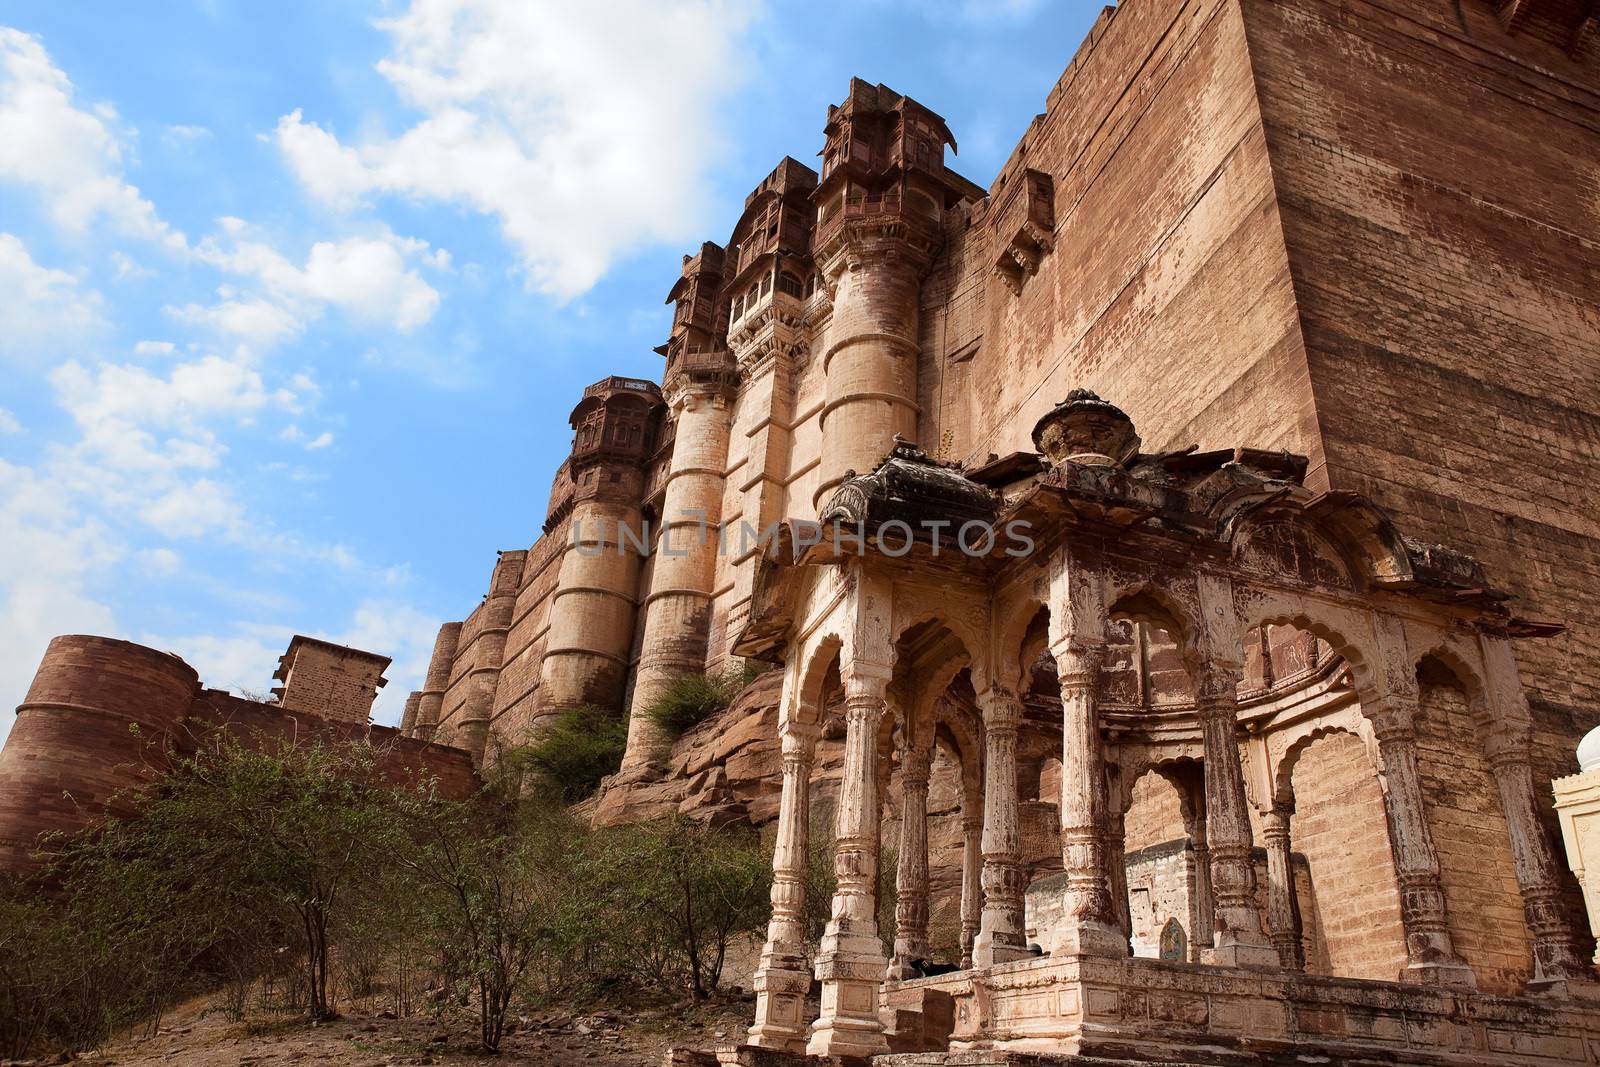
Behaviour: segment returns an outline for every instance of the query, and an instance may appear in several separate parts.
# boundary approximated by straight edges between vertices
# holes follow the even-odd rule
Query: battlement
[[[42,835],[74,833],[109,815],[121,815],[133,810],[139,788],[158,779],[173,757],[190,751],[209,730],[222,729],[245,740],[325,735],[345,740],[368,739],[381,746],[380,758],[396,780],[413,773],[434,774],[449,795],[469,794],[475,781],[471,759],[461,751],[406,738],[393,728],[369,726],[368,714],[390,657],[296,634],[273,675],[284,682],[278,701],[257,701],[203,686],[195,669],[175,655],[127,641],[91,635],[63,635],[50,642],[0,755],[0,873],[30,870]]]
[[[310,637],[294,635],[273,676],[284,684],[271,690],[285,709],[303,711],[336,721],[366,723],[378,691],[388,683],[383,673],[391,663],[391,658]]]

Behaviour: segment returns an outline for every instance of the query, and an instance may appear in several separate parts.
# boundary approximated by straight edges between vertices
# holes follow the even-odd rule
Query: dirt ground
[[[534,1064],[562,1067],[657,1067],[670,1046],[706,1049],[738,1039],[749,1024],[754,1007],[748,999],[726,999],[703,1005],[630,1009],[625,1006],[585,1012],[532,1012],[516,1016],[498,1057],[485,1057],[476,1050],[476,1019],[466,1014],[438,1020],[422,1016],[400,1019],[351,1010],[338,1020],[314,1026],[304,1019],[265,1017],[229,1023],[202,1000],[171,1014],[154,1036],[129,1038],[73,1060],[94,1067],[149,1067],[156,1064],[231,1067],[328,1064],[343,1067],[385,1067],[389,1065]]]

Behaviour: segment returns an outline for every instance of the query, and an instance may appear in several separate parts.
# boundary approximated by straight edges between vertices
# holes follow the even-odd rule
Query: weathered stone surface
[[[462,750],[403,736],[393,728],[368,725],[368,711],[387,658],[296,635],[284,659],[293,705],[262,702],[203,687],[195,671],[179,657],[125,641],[82,635],[64,635],[51,641],[0,756],[0,873],[31,870],[41,834],[75,832],[110,814],[127,814],[138,788],[157,779],[174,755],[187,754],[210,729],[222,728],[247,743],[293,737],[365,738],[375,746],[382,771],[398,780],[431,775],[444,795],[467,796],[478,787],[471,759]]]
[[[407,732],[461,747],[479,762],[536,734],[544,716],[584,702],[633,717],[625,766],[589,808],[600,822],[678,814],[715,823],[780,824],[773,923],[757,976],[757,1043],[727,1059],[877,1052],[928,1028],[904,990],[949,989],[952,1040],[1127,1057],[1181,1055],[1170,1033],[1203,1034],[1216,1062],[1268,1062],[1298,1041],[1377,1060],[1580,1061],[1594,1045],[1577,885],[1552,847],[1548,784],[1600,713],[1599,348],[1593,303],[1600,239],[1592,161],[1600,156],[1600,78],[1579,7],[1556,0],[1132,0],[1104,12],[987,191],[947,167],[945,120],[893,89],[856,80],[826,118],[820,174],[787,157],[753,190],[729,240],[689,255],[667,297],[675,310],[661,383],[609,377],[586,389],[538,541],[498,557],[483,604],[442,630]],[[742,655],[784,663],[669,747],[638,713],[678,672],[734,668]],[[910,850],[896,975],[914,973],[918,950],[998,965],[939,986],[889,983],[881,1005],[876,873],[883,845]],[[796,1016],[810,977],[794,923],[804,898],[799,855],[813,825],[840,835],[818,1027]],[[0,810],[43,811],[56,758],[92,765],[106,739],[75,718],[28,712],[11,741],[30,760]],[[945,549],[919,529],[898,557],[871,531],[839,557],[857,523],[960,524],[994,517],[1042,532],[1027,562]],[[82,703],[125,718],[123,669]],[[951,1054],[955,1063],[1028,1060],[1004,1050]],[[1121,956],[1186,951],[1183,966]],[[1057,958],[1006,963],[1034,943]],[[842,534],[817,527],[819,513],[850,521]]]

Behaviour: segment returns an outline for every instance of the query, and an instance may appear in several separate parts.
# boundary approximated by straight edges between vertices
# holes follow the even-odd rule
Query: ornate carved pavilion
[[[1249,449],[1144,454],[1131,420],[1116,406],[1079,390],[1040,420],[1033,437],[1042,455],[1017,454],[968,472],[939,463],[903,440],[868,474],[847,473],[816,522],[782,526],[758,580],[755,607],[735,650],[784,663],[779,723],[784,769],[771,925],[756,977],[755,1047],[863,1056],[917,1046],[913,1025],[937,995],[955,1000],[951,1043],[920,1047],[1080,1050],[1095,1033],[1158,1044],[1167,1019],[1145,991],[1171,986],[1166,1004],[1199,998],[1204,1027],[1280,1040],[1303,1024],[1283,999],[1329,1000],[1338,1018],[1458,1012],[1476,977],[1452,943],[1438,856],[1425,817],[1415,741],[1419,661],[1446,662],[1466,690],[1509,829],[1533,960],[1529,992],[1580,995],[1593,976],[1558,900],[1560,863],[1538,821],[1528,750],[1532,727],[1511,641],[1560,630],[1516,617],[1471,558],[1406,538],[1378,508],[1354,493],[1315,493],[1303,485],[1304,457]],[[1292,769],[1310,741],[1335,730],[1357,735],[1371,752],[1399,891],[1406,960],[1392,984],[1305,977],[1291,860]],[[1131,960],[1120,826],[1133,781],[1147,768],[1194,769],[1184,817],[1202,869],[1187,961]],[[941,745],[959,759],[964,841],[961,970],[935,977],[918,976],[929,951],[926,807],[932,758]],[[1027,939],[1016,783],[1018,752],[1046,745],[1060,752],[1061,905],[1052,928]],[[813,749],[826,708],[843,704],[845,748],[835,827],[837,889],[821,944],[810,950],[803,925]],[[1189,683],[1190,700],[1156,708],[1119,699],[1110,682],[1132,618],[1166,635]],[[894,953],[886,955],[875,920],[881,808],[888,782],[899,781],[901,822]],[[1271,626],[1313,634],[1311,662],[1291,679],[1264,677],[1250,646]],[[1583,1013],[1481,1025],[1581,1032],[1593,1025]],[[813,972],[821,984],[820,1016],[804,1017]],[[1258,886],[1253,821],[1266,851],[1265,886]]]

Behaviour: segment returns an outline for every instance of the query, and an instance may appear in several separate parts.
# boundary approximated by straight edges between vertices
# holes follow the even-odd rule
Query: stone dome
[[[1596,727],[1590,731],[1583,737],[1578,746],[1576,752],[1581,771],[1600,769],[1600,727]]]

